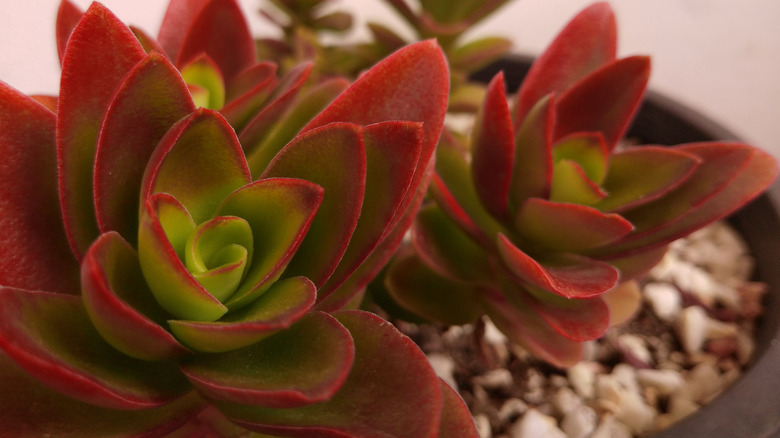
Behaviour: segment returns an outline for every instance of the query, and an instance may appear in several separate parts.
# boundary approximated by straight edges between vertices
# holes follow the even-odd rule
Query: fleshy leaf
[[[189,387],[172,362],[149,362],[131,358],[119,352],[105,342],[92,325],[80,297],[75,296],[0,287],[0,300],[4,304],[0,309],[0,345],[10,357],[41,382],[71,397],[94,404],[115,409],[145,409],[169,403],[183,395]]]
[[[240,73],[232,82],[226,90],[226,102],[231,102],[242,99],[245,96],[253,94],[255,89],[260,86],[264,87],[266,83],[276,84],[276,74],[278,67],[275,63],[268,61],[262,61],[248,68]]]
[[[638,108],[648,82],[650,71],[650,58],[645,56],[634,56],[614,61],[595,71],[559,95],[555,107],[556,121],[553,136],[554,141],[576,132],[600,132],[603,136],[607,150],[612,151],[623,134]]]
[[[504,78],[503,73],[499,73],[491,81],[488,86],[484,102],[477,114],[472,135],[472,161],[471,165],[472,175],[476,191],[485,208],[494,216],[505,221],[509,220],[508,200],[512,175],[515,149],[514,134],[509,107],[506,99]]]
[[[546,251],[576,252],[614,242],[626,235],[633,230],[632,224],[617,214],[604,213],[594,208],[578,204],[560,203],[537,198],[530,198],[519,210],[516,220],[516,229],[519,236],[533,246]]]
[[[447,213],[477,241],[486,246],[492,246],[492,240],[497,233],[504,232],[504,227],[487,211],[478,197],[465,154],[461,151],[455,139],[445,135],[436,152],[436,169],[437,175],[431,187],[432,195],[443,209]]]
[[[83,11],[70,0],[62,0],[58,9],[56,23],[56,35],[59,59],[61,64],[62,63],[67,44],[70,36],[73,30],[76,26],[83,15]]]
[[[228,196],[215,212],[220,215],[229,215],[239,217],[247,221],[251,228],[255,248],[249,268],[239,288],[226,304],[230,309],[237,309],[252,302],[280,277],[306,235],[321,204],[323,196],[323,189],[315,184],[304,180],[288,178],[267,178],[245,186]]]
[[[166,434],[177,429],[200,411],[205,402],[193,392],[173,402],[157,408],[130,411],[104,408],[73,399],[49,388],[25,372],[0,351],[0,379],[3,389],[3,395],[0,399],[0,425],[5,435],[15,437],[54,436],[61,438],[103,438],[111,436],[167,436]]]
[[[468,71],[475,71],[495,60],[499,58],[509,51],[512,45],[511,41],[505,38],[497,37],[485,37],[480,39],[472,41],[464,45],[457,47],[450,56],[450,64],[453,69],[464,69]]]
[[[143,180],[141,192],[142,201],[155,193],[164,192],[173,196],[184,205],[197,224],[209,218],[223,199],[233,191],[251,181],[249,171],[240,145],[234,131],[219,113],[204,109],[200,109],[175,124],[163,138],[150,159]]]
[[[198,390],[208,398],[240,404],[273,408],[294,408],[330,399],[346,380],[355,354],[354,347],[350,334],[336,319],[322,312],[316,312],[308,315],[291,327],[248,347],[226,353],[196,356],[182,363],[182,371]]]
[[[247,428],[264,433],[301,437],[349,436],[416,437],[436,437],[443,403],[439,382],[423,354],[414,343],[381,318],[366,312],[356,311],[341,311],[333,315],[351,332],[355,346],[355,359],[347,379],[336,394],[328,401],[290,409],[274,409],[220,402],[216,402],[219,409],[235,422]],[[380,384],[376,376],[382,376]]]
[[[577,163],[583,170],[588,179],[598,185],[602,184],[607,171],[607,167],[609,159],[604,143],[603,137],[598,133],[574,133],[559,140],[554,144],[552,149],[554,162],[565,160],[570,160]]]
[[[302,77],[299,83],[288,84],[291,88],[284,93],[279,95],[269,107],[253,119],[250,126],[245,130],[241,132],[240,138],[247,153],[247,159],[250,165],[253,175],[261,174],[276,154],[300,132],[302,127],[321,111],[339,94],[349,85],[348,81],[342,78],[336,78],[314,85],[299,95],[300,87],[303,87],[305,77]],[[293,69],[288,75],[293,73],[298,69]],[[307,76],[310,70],[306,70]]]
[[[209,109],[218,110],[222,108],[225,102],[225,84],[221,72],[215,62],[204,53],[199,56],[194,58],[185,65],[181,67],[181,75],[187,84],[194,84],[202,88],[206,91],[204,102],[198,102],[200,107],[204,107]]]
[[[478,296],[479,292],[478,288],[473,284],[443,277],[429,268],[414,253],[395,258],[385,276],[385,285],[392,299],[403,308],[415,314],[443,324],[454,325],[460,325],[474,322],[483,312]]]
[[[215,298],[221,302],[226,301],[237,289],[251,261],[254,247],[253,232],[248,222],[241,218],[233,216],[218,216],[198,226],[190,235],[185,247],[185,265],[194,278]]]
[[[407,207],[394,227],[364,261],[350,276],[346,281],[324,299],[317,303],[316,309],[331,313],[345,308],[357,297],[364,293],[369,284],[390,261],[407,233],[421,204],[425,198],[427,191],[418,188]],[[433,174],[433,162],[430,162],[422,183],[422,187],[427,187],[427,182]]]
[[[491,269],[487,255],[483,249],[434,204],[421,207],[418,213],[411,231],[411,240],[418,255],[431,267],[441,275],[451,278],[466,281],[481,281],[490,280]]]
[[[104,6],[93,2],[71,35],[63,59],[57,125],[57,154],[59,173],[59,191],[64,222],[71,248],[79,259],[99,233],[94,213],[92,182],[94,158],[99,128],[106,110],[123,78],[146,54],[131,31]]]
[[[268,101],[270,95],[279,82],[276,76],[276,65],[269,62],[264,62],[251,67],[240,74],[226,91],[226,105],[220,109],[220,113],[224,116],[237,132],[243,130],[246,124]]]
[[[111,230],[119,232],[127,240],[135,243],[138,224],[139,192],[146,164],[160,140],[174,123],[196,109],[186,87],[175,67],[159,53],[152,53],[136,66],[127,76],[117,91],[103,120],[98,138],[94,169],[94,199],[97,222],[102,233]]]
[[[464,401],[458,393],[440,378],[440,386],[444,400],[444,404],[440,424],[439,438],[478,438],[479,436],[471,414]]]
[[[144,277],[159,304],[176,318],[200,321],[214,321],[226,313],[228,309],[206,291],[185,268],[183,255],[186,240],[196,226],[184,207],[173,197],[165,193],[152,195],[146,202],[141,215],[139,230],[138,247],[139,258]]]
[[[176,61],[185,39],[188,35],[190,27],[194,21],[204,8],[211,0],[170,0],[164,17],[160,27],[157,39],[164,48],[167,54],[172,60]]]
[[[149,54],[156,52],[164,56],[165,58],[170,60],[166,54],[165,50],[159,42],[155,38],[150,35],[144,30],[132,25],[128,26],[138,40],[141,45],[146,53]]]
[[[631,211],[623,215],[629,218],[638,218],[646,214],[650,221],[641,224],[640,232],[628,236],[608,251],[613,254],[640,247],[662,245],[687,234],[738,209],[766,189],[778,175],[778,166],[775,160],[767,153],[743,144],[709,143],[680,146],[684,151],[693,153],[705,159],[697,172],[679,188],[664,198]],[[656,203],[661,203],[668,211],[661,217],[651,215],[646,209],[657,208]],[[720,184],[725,177],[728,184],[724,187]],[[690,202],[695,198],[699,198],[701,202]],[[736,169],[731,160],[738,162]],[[686,209],[679,209],[684,205],[689,205]],[[706,175],[708,171],[716,174]],[[703,193],[707,196],[700,198]]]
[[[545,198],[549,197],[553,174],[552,139],[552,133],[554,120],[553,115],[554,97],[549,95],[538,102],[531,110],[517,130],[515,142],[515,152],[509,196],[510,211],[515,212],[529,198],[534,197]]]
[[[626,254],[616,256],[598,257],[598,259],[607,262],[619,270],[621,274],[621,282],[625,282],[637,278],[647,272],[661,261],[668,248],[668,244],[634,251]]]
[[[531,353],[555,366],[562,367],[574,365],[582,358],[582,343],[565,337],[556,332],[549,324],[533,311],[533,307],[528,302],[523,306],[512,305],[498,290],[484,290],[482,300],[485,307],[486,313],[499,330],[512,342],[528,349]],[[530,298],[519,295],[521,299],[530,300]]]
[[[254,41],[251,35],[248,24],[238,3],[234,0],[210,0],[199,9],[197,3],[193,6],[198,12],[188,27],[180,48],[175,59],[178,66],[184,65],[204,53],[215,61],[223,75],[227,84],[239,73],[257,62],[257,57]]]
[[[687,153],[682,150],[668,147],[642,146],[619,151],[611,155],[607,177],[602,185],[608,196],[593,206],[603,211],[622,211],[657,199],[676,187],[692,174],[701,161],[696,155]],[[644,169],[653,171],[642,171]]]
[[[609,325],[614,326],[631,320],[641,306],[643,295],[636,281],[625,281],[603,294],[601,297],[609,310]]]
[[[504,263],[515,276],[531,285],[567,298],[585,298],[599,295],[616,285],[619,279],[619,271],[607,263],[572,254],[560,254],[556,259],[540,263],[517,247],[504,234],[499,234],[497,240],[498,249]]]
[[[137,252],[114,231],[102,235],[88,250],[82,262],[82,290],[85,307],[92,322],[105,340],[117,349],[130,356],[146,360],[170,360],[181,356],[189,352],[171,334],[160,325],[169,317],[157,303],[146,285],[138,260]]]
[[[195,350],[209,352],[223,352],[248,346],[290,326],[302,317],[313,306],[316,296],[316,289],[311,282],[303,277],[293,277],[275,282],[271,288],[247,307],[230,313],[217,322],[201,322],[174,320],[169,321],[172,330],[180,340]]]
[[[355,125],[342,123],[334,123],[325,127],[306,132],[287,145],[272,161],[261,178],[278,177],[288,177],[305,179],[322,186],[326,194],[304,240],[287,269],[287,276],[303,275],[311,279],[316,285],[321,286],[334,271],[345,251],[360,216],[366,184],[366,154],[361,128]]]
[[[556,162],[553,169],[553,176],[550,191],[550,200],[558,202],[565,202],[588,205],[597,203],[606,197],[607,193],[593,181],[589,179],[587,174],[580,164],[571,160],[566,159]]]
[[[231,121],[240,131],[240,139],[252,168],[254,174],[259,174],[278,151],[262,150],[262,143],[273,130],[275,124],[284,114],[287,109],[294,103],[297,96],[313,68],[312,63],[304,63],[287,72],[273,91],[272,95],[267,98],[265,105],[260,111],[255,110],[247,113],[244,117],[251,116],[249,120],[238,119],[231,106],[224,109],[225,113],[231,117]],[[258,164],[257,160],[263,162]]]
[[[305,131],[334,122],[348,122],[365,125],[392,120],[404,120],[418,122],[423,122],[423,142],[418,166],[410,187],[419,186],[428,163],[432,157],[442,129],[449,91],[449,74],[446,59],[440,47],[432,39],[404,47],[377,64],[361,76],[303,129]]]
[[[593,71],[615,59],[617,48],[617,28],[615,18],[610,6],[605,2],[598,2],[583,10],[569,22],[545,51],[537,58],[525,79],[518,94],[518,105],[515,116],[515,126],[521,124],[531,109],[542,98],[550,93],[558,94]]]
[[[395,121],[370,125],[364,128],[363,133],[367,163],[365,195],[357,226],[354,231],[348,247],[337,268],[326,284],[318,292],[321,299],[343,282],[361,264],[398,222],[413,196],[409,195],[411,181],[414,175],[419,158],[422,139],[422,127],[420,123],[412,122]]]
[[[40,104],[0,81],[0,154],[3,158],[0,167],[0,248],[0,285],[75,294],[79,292],[78,265],[73,257],[63,228],[57,193],[57,164],[55,142],[55,115]]]
[[[542,291],[531,291],[532,295],[515,306],[530,304],[536,313],[557,332],[567,338],[577,341],[586,341],[595,339],[603,335],[609,326],[610,316],[608,308],[601,296],[590,298],[582,298],[572,299]]]

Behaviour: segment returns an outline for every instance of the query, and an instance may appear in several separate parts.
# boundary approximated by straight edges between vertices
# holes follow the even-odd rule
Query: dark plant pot
[[[666,430],[655,434],[652,438],[721,438],[780,438],[780,265],[780,183],[775,183],[770,190],[727,219],[735,227],[747,242],[756,260],[755,280],[767,283],[770,290],[766,297],[766,305],[757,336],[757,348],[752,362],[741,378],[714,400],[695,413]],[[639,113],[633,123],[628,135],[643,139],[643,143],[669,145],[700,141],[738,139],[734,134],[706,117],[658,93],[649,92]],[[515,91],[530,68],[531,58],[518,56],[504,59],[493,64],[474,75],[475,80],[486,82],[502,69],[509,89]]]

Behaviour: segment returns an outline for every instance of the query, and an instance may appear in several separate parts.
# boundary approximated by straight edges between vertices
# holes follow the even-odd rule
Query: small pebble
[[[561,421],[561,430],[570,438],[587,438],[596,429],[598,422],[598,415],[594,409],[585,405],[579,405],[572,410],[566,413]]]
[[[512,426],[509,431],[509,438],[568,438],[566,434],[558,427],[555,418],[545,415],[534,409],[530,409],[523,415],[521,419]]]

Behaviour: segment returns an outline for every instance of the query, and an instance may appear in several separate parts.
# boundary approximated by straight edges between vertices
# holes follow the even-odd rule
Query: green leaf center
[[[206,222],[197,227],[190,235],[185,245],[184,252],[184,260],[186,268],[201,285],[220,302],[227,300],[237,290],[246,272],[246,268],[250,265],[254,245],[251,227],[244,219],[232,216],[220,216]]]

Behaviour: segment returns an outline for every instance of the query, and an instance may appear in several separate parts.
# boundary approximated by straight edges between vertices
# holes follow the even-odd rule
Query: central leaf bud
[[[186,268],[199,283],[215,298],[221,302],[225,302],[237,289],[246,273],[246,269],[250,265],[253,249],[253,237],[251,227],[244,219],[232,216],[220,216],[203,223],[192,232],[186,242],[184,250],[184,260]]]

